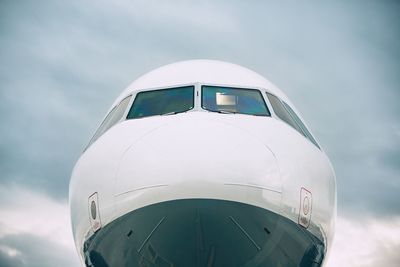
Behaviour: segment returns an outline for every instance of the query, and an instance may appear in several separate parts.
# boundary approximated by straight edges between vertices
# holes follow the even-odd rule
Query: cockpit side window
[[[267,93],[266,93],[269,100],[275,113],[277,116],[279,118],[288,124],[296,130],[303,135],[305,134],[303,132],[297,123],[294,120],[289,113],[285,108],[280,100],[275,96],[271,94]]]
[[[202,101],[201,105],[203,109],[213,112],[226,113],[236,113],[260,116],[270,116],[270,113],[267,107],[260,91],[256,89],[233,88],[229,87],[211,86],[202,86]]]
[[[319,148],[320,148],[316,141],[301,120],[289,105],[275,96],[269,93],[266,93],[269,100],[275,113],[277,116],[279,118],[291,126],[301,134],[310,140],[313,144]]]
[[[149,91],[139,92],[136,96],[133,104],[127,116],[127,119],[133,119],[146,117],[150,116],[175,114],[178,113],[185,112],[194,108],[194,86],[185,86],[187,87],[182,87]]]
[[[93,143],[104,133],[113,126],[120,121],[124,114],[130,101],[131,97],[132,96],[127,96],[129,97],[124,98],[120,103],[111,110],[93,136],[89,143],[87,147],[88,147]]]
[[[289,105],[283,101],[282,101],[285,107],[288,111],[292,117],[301,128],[306,137],[315,145],[319,148],[320,148],[316,141],[311,134],[307,128],[301,120]]]

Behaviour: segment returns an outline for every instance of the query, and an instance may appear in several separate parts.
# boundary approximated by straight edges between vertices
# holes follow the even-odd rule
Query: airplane
[[[213,60],[191,60],[170,64],[153,70],[134,81],[115,101],[74,167],[70,180],[69,197],[71,220],[75,244],[82,264],[89,267],[160,266],[176,267],[183,266],[238,266],[317,267],[325,264],[333,240],[336,214],[336,180],[333,168],[326,154],[293,104],[281,90],[256,72],[235,64]]]

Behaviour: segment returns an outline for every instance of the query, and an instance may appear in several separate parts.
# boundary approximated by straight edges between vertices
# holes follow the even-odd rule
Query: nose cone
[[[223,185],[229,188],[240,186],[259,188],[266,188],[281,191],[281,183],[277,163],[274,156],[267,146],[257,140],[243,129],[220,121],[215,121],[205,118],[187,119],[183,117],[159,128],[149,133],[129,146],[122,158],[117,174],[116,195],[152,187],[165,186],[179,186],[186,185],[200,189],[195,192],[195,196],[183,196],[188,198],[197,197],[208,197],[205,191],[203,196],[200,188],[205,185],[206,189],[215,185]]]

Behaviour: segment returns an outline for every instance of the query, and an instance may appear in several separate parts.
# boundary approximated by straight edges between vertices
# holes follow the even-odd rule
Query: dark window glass
[[[127,119],[139,118],[157,115],[174,114],[187,111],[194,107],[194,86],[186,86],[188,87],[183,87],[150,91],[144,91],[137,94],[133,104],[127,116]]]
[[[126,110],[128,105],[131,98],[131,96],[129,96],[124,99],[116,106],[111,110],[102,123],[92,138],[87,147],[88,147],[94,142],[104,133],[110,128],[118,122],[123,116]]]
[[[202,86],[202,108],[213,112],[228,113],[235,113],[255,115],[262,116],[270,116],[270,113],[265,103],[260,91],[255,89],[247,89],[235,88],[212,86]]]
[[[269,100],[276,115],[282,120],[291,126],[296,130],[303,135],[305,135],[304,134],[300,127],[295,121],[289,113],[285,108],[280,100],[275,96],[271,94],[267,93],[267,96]]]
[[[287,103],[283,102],[283,103],[285,107],[294,119],[298,125],[299,125],[306,136],[307,138],[319,148],[319,146],[316,141],[311,134],[299,117],[297,115]]]

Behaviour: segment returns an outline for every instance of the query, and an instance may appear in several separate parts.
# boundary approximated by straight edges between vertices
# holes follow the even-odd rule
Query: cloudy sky
[[[283,89],[299,109],[331,159],[336,171],[338,188],[338,215],[336,237],[328,266],[370,267],[375,266],[400,266],[400,135],[400,2],[392,1],[151,1],[26,1],[0,0],[0,267],[79,266],[70,231],[68,201],[68,186],[71,171],[82,150],[115,98],[126,86],[140,75],[159,66],[181,60],[204,58],[233,62],[255,70]]]

